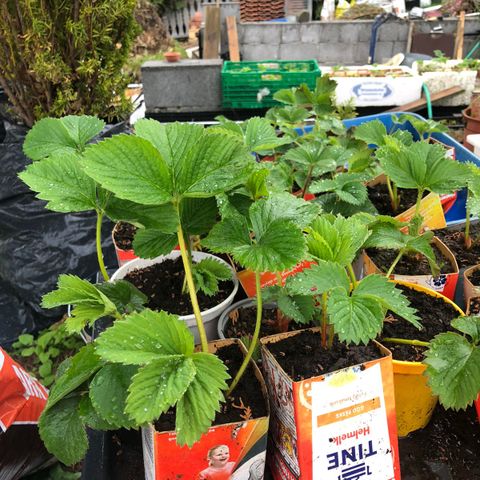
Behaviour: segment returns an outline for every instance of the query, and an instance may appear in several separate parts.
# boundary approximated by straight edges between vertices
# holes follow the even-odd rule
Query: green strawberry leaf
[[[88,441],[84,424],[78,413],[78,408],[80,400],[80,396],[71,397],[63,399],[50,408],[43,411],[39,421],[39,433],[48,451],[53,454],[63,463],[67,465],[71,465],[77,463],[85,456],[88,446]]]
[[[79,404],[78,413],[81,418],[83,423],[92,429],[106,431],[112,430],[116,430],[116,428],[100,416],[94,408],[88,395],[83,395],[81,399]]]
[[[93,376],[103,365],[103,363],[100,358],[95,352],[93,344],[85,346],[65,364],[60,375],[57,374],[57,378],[55,383],[50,392],[46,408],[49,409]]]
[[[95,136],[99,134],[106,124],[103,121],[93,116],[65,116],[61,119],[47,118],[37,121],[27,135],[23,147],[24,153],[33,160],[39,160],[54,155],[62,155],[82,152],[86,144]]]
[[[333,288],[339,287],[349,292],[350,287],[350,282],[344,268],[337,263],[327,261],[319,260],[317,265],[313,265],[292,277],[288,277],[286,286],[291,294],[300,295],[305,295],[320,294],[328,291]]]
[[[108,282],[97,285],[97,289],[101,292],[115,304],[117,311],[123,314],[127,314],[142,310],[148,299],[145,295],[132,284],[130,282],[123,280],[118,280],[114,282]]]
[[[207,353],[195,353],[191,358],[193,361],[196,371],[195,376],[182,398],[178,402],[176,408],[176,421],[177,443],[180,445],[186,445],[190,447],[199,439],[201,435],[207,431],[215,417],[216,412],[220,411],[220,402],[224,401],[224,395],[222,391],[227,389],[226,381],[229,377],[226,368],[219,358],[214,355]]]
[[[372,121],[363,123],[357,126],[354,131],[353,135],[355,139],[363,141],[369,145],[374,145],[378,147],[381,147],[385,145],[385,141],[384,139],[388,134],[385,125],[379,120],[374,120]]]
[[[91,402],[98,415],[110,425],[116,428],[131,428],[137,426],[137,423],[124,412],[127,396],[128,389],[134,376],[138,370],[137,366],[114,364],[107,364],[99,370],[93,378],[90,384],[89,394]]]
[[[97,195],[95,182],[84,173],[75,154],[64,154],[60,156],[53,156],[31,164],[19,174],[19,178],[29,186],[33,191],[38,192],[37,198],[47,201],[47,208],[59,212],[75,212],[88,211],[97,209]]]
[[[453,332],[438,334],[430,343],[430,347],[425,354],[425,362],[427,366],[426,374],[428,379],[428,383],[434,394],[438,395],[440,402],[445,408],[464,409],[478,397],[480,381],[480,347],[469,342],[465,337]]]
[[[142,365],[169,356],[189,356],[193,353],[194,343],[193,336],[184,322],[180,320],[175,316],[162,311],[156,312],[146,309],[138,313],[133,313],[127,316],[122,320],[117,320],[112,327],[101,333],[96,342],[96,351],[103,359],[111,362],[132,365]]]
[[[140,369],[134,377],[129,389],[129,394],[127,399],[126,412],[139,424],[150,422],[158,419],[160,415],[176,404],[183,396],[196,376],[196,368],[192,357],[167,357],[162,359],[155,360]]]
[[[249,151],[258,153],[259,152],[271,151],[280,146],[291,143],[290,139],[284,137],[282,138],[278,137],[273,127],[267,119],[258,117],[253,117],[246,122],[245,141],[246,146]]]
[[[134,202],[149,205],[161,205],[172,200],[173,187],[171,173],[168,164],[155,147],[148,141],[135,136],[121,134],[105,140],[97,144],[88,147],[84,153],[83,164],[86,173],[106,189],[114,193],[117,197]]]
[[[352,293],[352,297],[360,297],[378,302],[383,307],[384,313],[388,310],[390,310],[408,321],[419,329],[423,328],[419,322],[419,318],[416,314],[416,310],[410,306],[410,303],[400,290],[396,288],[394,283],[390,281],[385,277],[380,275],[373,274],[365,277],[360,281]]]
[[[167,234],[155,229],[139,229],[135,234],[133,242],[133,249],[138,257],[146,259],[153,258],[170,253],[178,243],[178,239],[176,233],[172,234]]]
[[[476,344],[480,343],[480,317],[476,316],[467,316],[463,317],[460,317],[452,321],[451,324],[454,328],[465,334],[469,335],[474,343]]]

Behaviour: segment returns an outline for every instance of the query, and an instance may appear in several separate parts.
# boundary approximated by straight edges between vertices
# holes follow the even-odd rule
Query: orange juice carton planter
[[[114,228],[112,232],[112,239],[115,250],[115,254],[116,254],[118,266],[121,267],[127,262],[138,258],[135,254],[133,249],[126,250],[119,248],[115,240],[115,234],[118,226],[118,222]]]
[[[298,333],[298,331],[262,338],[262,356],[264,373],[270,397],[272,414],[269,443],[269,463],[275,480],[336,480],[351,479],[400,480],[400,471],[394,399],[392,361],[390,352],[379,345],[380,350],[387,356],[320,376],[300,381],[293,381],[268,350],[268,344]]]
[[[453,273],[441,274],[436,277],[429,275],[401,275],[393,274],[389,276],[393,280],[407,282],[413,284],[420,285],[440,293],[451,300],[454,300],[455,292],[459,274],[459,270],[457,262],[453,254],[443,242],[434,236],[433,243],[442,253],[448,261],[452,268]],[[382,273],[366,252],[364,255],[364,274]]]
[[[142,428],[142,439],[146,480],[172,480],[176,479],[193,480],[240,480],[263,479],[266,457],[267,436],[269,420],[269,415],[264,417],[226,424],[213,426],[190,449],[186,446],[180,447],[176,441],[176,435],[175,431],[161,432],[156,431],[153,424]],[[238,340],[220,340],[209,344],[210,351],[214,353],[219,347],[229,345],[233,342],[237,343],[246,355],[246,350]],[[252,362],[256,377],[261,386],[261,393],[267,403],[266,386],[258,367]]]

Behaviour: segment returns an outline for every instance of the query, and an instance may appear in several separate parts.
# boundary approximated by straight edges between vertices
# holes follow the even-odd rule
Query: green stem
[[[103,212],[97,211],[96,234],[96,245],[97,257],[100,270],[102,275],[105,282],[108,282],[110,279],[108,274],[104,263],[101,242],[101,232],[103,216],[104,216]]]
[[[417,340],[404,339],[398,338],[381,338],[380,340],[381,342],[390,343],[403,344],[415,346],[425,347],[429,348],[430,344],[431,343]]]
[[[469,193],[467,189],[466,213],[465,224],[464,239],[466,248],[469,249],[471,248],[470,235],[470,219],[471,213],[469,205],[468,198]]]
[[[386,274],[387,278],[391,275],[395,267],[398,263],[404,254],[405,253],[404,249],[401,249],[398,254],[394,261],[390,267]]]
[[[283,283],[282,276],[281,277],[281,272],[275,272],[276,277],[277,281],[277,285],[281,287],[282,287]]]
[[[390,200],[393,211],[396,212],[396,200],[394,192],[392,187],[392,183],[390,179],[391,178],[387,176],[386,179],[387,188],[389,193]]]
[[[358,284],[353,268],[351,264],[348,264],[347,267],[350,278],[354,289],[356,288]]]
[[[322,347],[326,349],[327,343],[327,331],[328,323],[327,306],[327,302],[328,296],[327,292],[323,292],[322,295],[322,308],[321,337]]]
[[[191,269],[191,265],[181,225],[179,225],[178,228],[177,233],[185,274],[187,280],[188,290],[200,338],[201,346],[203,352],[208,352],[208,343],[205,330],[197,297]]]
[[[393,183],[393,187],[394,203],[395,201],[394,207],[394,211],[397,212],[399,208],[400,198],[399,200],[398,189],[396,183]]]
[[[303,198],[305,195],[309,186],[314,166],[312,165],[310,165],[308,169],[306,179],[303,188],[302,187],[300,198]]]
[[[239,381],[243,375],[248,365],[257,346],[260,331],[262,316],[262,298],[260,280],[260,272],[255,272],[256,293],[257,303],[257,308],[256,323],[255,328],[249,348],[247,354],[244,359],[242,364],[228,390],[226,394],[226,398],[230,395],[237,385]]]
[[[421,203],[424,191],[424,189],[419,189],[418,191],[416,203],[415,216],[419,216],[420,215],[420,211]]]

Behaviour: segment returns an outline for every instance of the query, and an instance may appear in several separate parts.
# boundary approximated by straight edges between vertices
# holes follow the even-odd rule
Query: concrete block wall
[[[373,20],[344,21],[339,20],[332,22],[285,23],[243,23],[239,25],[239,40],[242,59],[256,61],[272,59],[285,60],[294,60],[317,59],[321,65],[355,65],[367,63],[368,59],[370,39]],[[399,20],[391,20],[379,27],[374,61],[379,62],[401,52],[405,52],[409,27],[408,22]],[[414,32],[428,33],[435,22],[415,21]],[[467,34],[477,32],[480,28],[480,21],[476,19],[466,19],[465,31]],[[447,19],[442,21],[444,33],[455,33],[458,22],[454,19]],[[468,52],[478,38],[474,36],[464,38],[464,53]]]

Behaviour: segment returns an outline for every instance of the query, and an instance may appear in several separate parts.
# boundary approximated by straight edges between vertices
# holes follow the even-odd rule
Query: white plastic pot
[[[235,271],[228,263],[217,257],[208,253],[193,251],[192,256],[195,263],[207,258],[212,258],[228,266],[232,271],[232,281],[234,285],[232,292],[225,300],[216,306],[207,310],[201,312],[208,340],[214,340],[218,338],[217,333],[217,327],[218,319],[224,310],[231,305],[236,294],[239,286]],[[151,266],[169,259],[175,259],[181,256],[180,251],[173,251],[169,254],[157,257],[153,259],[135,259],[125,264],[116,271],[111,277],[111,281],[121,280],[131,271]],[[179,316],[180,319],[185,321],[187,325],[194,335],[195,339],[195,343],[199,343],[200,340],[195,318],[193,314]]]

